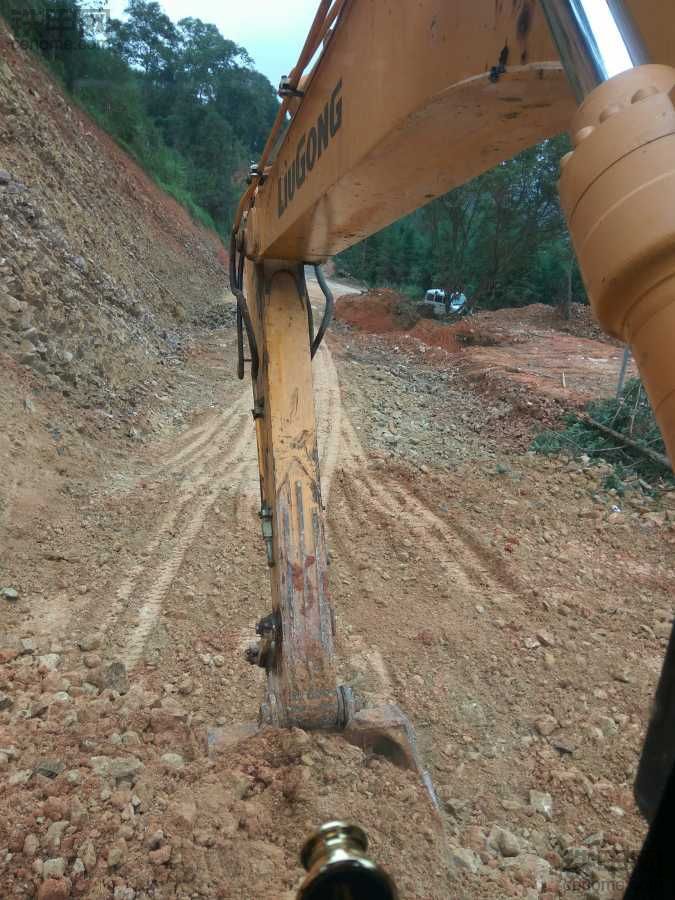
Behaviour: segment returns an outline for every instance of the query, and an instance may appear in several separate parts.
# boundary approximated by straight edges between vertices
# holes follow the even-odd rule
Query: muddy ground
[[[56,397],[25,367],[4,373],[0,457],[5,476],[1,517],[0,624],[0,876],[3,897],[182,898],[293,898],[302,875],[297,856],[303,840],[321,821],[345,816],[367,827],[374,855],[397,878],[402,898],[619,897],[645,832],[630,791],[672,615],[675,496],[647,497],[638,486],[621,499],[604,488],[607,466],[531,455],[525,447],[537,424],[505,395],[488,403],[473,378],[425,352],[394,352],[391,342],[337,328],[315,360],[316,397],[341,677],[374,703],[397,702],[410,717],[442,807],[436,812],[417,776],[332,736],[264,731],[208,756],[207,730],[255,720],[263,678],[242,656],[257,619],[268,611],[267,573],[257,517],[258,493],[250,388],[235,378],[233,328],[186,326],[172,365],[156,363],[157,387],[136,412],[133,432]]]

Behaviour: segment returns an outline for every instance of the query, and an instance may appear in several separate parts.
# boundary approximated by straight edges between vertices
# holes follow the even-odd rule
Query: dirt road
[[[205,730],[255,720],[263,676],[243,660],[256,620],[268,611],[267,573],[257,517],[258,489],[249,386],[234,378],[234,332],[227,328],[193,333],[184,361],[174,372],[175,391],[152,398],[141,438],[115,440],[108,432],[64,427],[65,439],[39,438],[60,413],[31,400],[32,411],[10,404],[13,439],[1,448],[16,470],[2,515],[2,586],[15,588],[19,599],[4,599],[0,701],[0,872],[7,897],[293,897],[301,874],[296,855],[303,838],[319,821],[345,815],[368,827],[375,853],[397,878],[404,898],[618,897],[644,833],[630,793],[650,700],[673,614],[673,496],[654,503],[637,494],[618,498],[603,489],[603,468],[500,450],[510,420],[508,407],[488,407],[462,377],[337,330],[314,362],[322,478],[331,557],[330,580],[337,613],[341,676],[374,702],[395,701],[410,714],[443,807],[438,817],[416,777],[329,736],[264,732],[208,757]],[[63,462],[58,484],[50,484],[39,460],[59,448]]]

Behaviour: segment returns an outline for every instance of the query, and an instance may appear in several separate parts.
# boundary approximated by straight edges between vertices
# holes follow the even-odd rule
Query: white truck
[[[431,308],[434,316],[455,315],[459,313],[464,307],[467,301],[465,294],[461,292],[447,292],[441,289],[431,289],[426,291],[422,305]]]

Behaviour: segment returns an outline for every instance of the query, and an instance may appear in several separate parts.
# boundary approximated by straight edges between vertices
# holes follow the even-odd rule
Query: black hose
[[[244,260],[243,253],[237,261],[236,237],[233,231],[231,238],[230,245],[229,265],[230,287],[237,301],[238,315],[238,329],[240,329],[239,315],[246,331],[251,359],[251,377],[256,380],[259,369],[259,355],[251,318],[242,289]],[[243,342],[238,335],[238,350],[239,354],[238,369],[238,377],[243,380],[244,374]]]
[[[314,264],[314,269],[315,275],[325,298],[325,307],[323,317],[318,330],[315,336],[311,342],[311,358],[315,358],[314,357],[332,320],[335,304],[333,295],[329,289],[323,273],[319,265]]]

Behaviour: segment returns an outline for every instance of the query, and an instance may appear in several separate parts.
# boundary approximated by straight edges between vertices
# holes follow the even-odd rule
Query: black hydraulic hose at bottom
[[[238,315],[237,325],[240,331],[242,321],[247,334],[251,358],[251,374],[253,379],[257,378],[259,367],[259,358],[257,345],[250,315],[242,289],[244,260],[243,254],[237,264],[236,236],[233,232],[230,243],[229,267],[230,287],[237,301]],[[242,380],[244,375],[243,364],[243,341],[238,337],[239,362],[238,367],[238,377]]]

